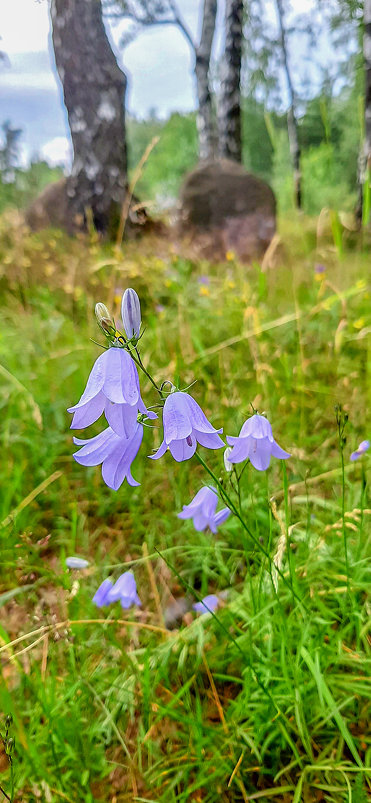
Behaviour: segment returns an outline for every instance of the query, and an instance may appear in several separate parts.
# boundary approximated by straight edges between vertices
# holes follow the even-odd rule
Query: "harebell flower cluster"
[[[105,304],[98,303],[95,310],[98,323],[106,339],[102,352],[93,365],[84,390],[78,402],[67,409],[73,414],[71,429],[85,429],[104,415],[107,426],[98,434],[90,438],[74,438],[74,444],[80,448],[73,454],[76,462],[87,467],[101,465],[103,481],[116,492],[125,481],[132,486],[140,485],[132,473],[132,466],[142,445],[145,427],[150,428],[158,417],[153,408],[162,408],[163,439],[156,453],[148,455],[152,460],[158,460],[169,450],[171,456],[178,463],[189,460],[196,455],[214,481],[213,485],[203,485],[178,514],[179,519],[192,519],[195,530],[214,533],[232,514],[237,516],[247,533],[251,535],[226,487],[207,465],[198,451],[198,447],[213,450],[224,448],[224,465],[228,476],[236,471],[235,464],[248,462],[259,471],[267,471],[272,457],[285,461],[291,455],[278,445],[273,437],[271,424],[265,416],[254,412],[243,424],[238,436],[227,435],[228,448],[222,438],[223,428],[215,428],[191,394],[168,381],[159,385],[143,364],[139,348],[141,337],[141,310],[139,298],[134,289],[128,288],[123,295],[121,312],[125,333],[118,330]],[[133,573],[129,571],[121,575],[115,583],[108,577],[100,585],[93,598],[94,604],[100,608],[119,601],[124,609],[141,604]],[[156,405],[148,408],[142,397],[138,369],[147,377],[157,394]],[[193,607],[197,613],[214,612],[220,602],[215,593],[197,601]],[[77,568],[78,558],[69,558],[70,568]],[[219,498],[225,506],[217,512]],[[261,543],[252,536],[258,547]]]

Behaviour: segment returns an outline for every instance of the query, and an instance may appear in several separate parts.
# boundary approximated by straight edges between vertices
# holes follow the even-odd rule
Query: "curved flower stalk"
[[[218,495],[215,489],[210,487],[203,487],[197,493],[193,499],[188,505],[184,505],[182,511],[178,514],[178,518],[183,519],[187,519],[192,518],[195,529],[199,532],[206,530],[207,526],[215,535],[218,526],[227,520],[231,512],[227,507],[216,513],[216,509],[218,501]]]
[[[143,435],[143,424],[137,423],[135,429],[129,438],[121,437],[114,432],[110,426],[92,439],[82,439],[74,438],[74,443],[82,448],[72,456],[80,464],[86,466],[94,466],[102,464],[102,476],[105,483],[116,492],[126,478],[129,485],[134,486],[141,485],[132,477],[131,466],[139,450]]]
[[[92,600],[97,607],[103,607],[120,600],[123,609],[127,609],[134,605],[141,606],[141,601],[137,593],[136,581],[132,572],[128,571],[121,575],[118,579],[115,584],[108,578],[103,581],[96,592]]]
[[[188,393],[181,391],[176,391],[169,394],[165,401],[163,412],[164,439],[157,452],[150,459],[158,459],[164,455],[168,448],[176,461],[180,462],[190,459],[194,454],[198,443],[203,446],[210,449],[218,449],[225,445],[218,433],[223,432],[222,428],[217,430],[212,426],[195,400]]]
[[[131,356],[123,348],[111,347],[102,353],[97,359],[89,376],[85,390],[77,404],[67,409],[74,414],[70,428],[84,428],[96,421],[104,411],[109,426],[121,437],[128,437],[132,434],[136,427],[138,411],[152,419],[158,416],[148,411],[141,398],[138,374],[136,366]]]
[[[234,448],[228,456],[229,463],[239,463],[249,459],[253,466],[260,471],[264,471],[269,467],[271,456],[281,459],[286,459],[291,456],[288,452],[284,451],[276,442],[273,437],[271,423],[262,415],[256,414],[245,421],[241,429],[238,437],[227,436],[227,443]]]

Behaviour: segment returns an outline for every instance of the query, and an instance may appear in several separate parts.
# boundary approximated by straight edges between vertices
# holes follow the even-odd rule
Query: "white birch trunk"
[[[221,89],[218,107],[219,153],[222,158],[228,158],[238,162],[242,162],[241,121],[241,100],[240,77],[241,71],[242,47],[243,0],[225,0],[225,46],[221,71]]]

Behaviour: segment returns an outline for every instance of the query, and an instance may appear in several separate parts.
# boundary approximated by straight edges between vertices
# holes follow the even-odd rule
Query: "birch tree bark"
[[[217,7],[217,0],[204,0],[202,16],[202,28],[199,46],[195,50],[195,71],[197,87],[198,106],[197,115],[197,125],[199,140],[199,157],[200,161],[211,159],[215,157],[217,141],[213,111],[209,72],[213,39],[215,30]]]
[[[371,172],[371,0],[365,0],[364,13],[364,50],[365,72],[365,144],[366,160],[368,168]]]
[[[94,223],[99,231],[108,232],[111,228],[126,195],[127,173],[125,126],[125,106],[126,76],[119,68],[107,37],[102,18],[101,0],[51,0],[52,36],[57,69],[63,86],[64,101],[67,109],[74,153],[72,172],[67,181],[67,189],[72,231],[77,215],[86,220],[87,211],[91,210]]]
[[[219,152],[221,157],[231,159],[238,162],[242,162],[241,121],[241,96],[240,83],[242,51],[243,0],[225,0],[225,44],[221,72],[221,87],[218,108]]]
[[[180,10],[186,0],[128,0],[105,0],[104,5],[108,18],[121,19],[126,18],[134,23],[134,29],[123,37],[121,44],[125,47],[144,27],[172,25],[179,29],[189,45],[194,61],[194,69],[198,104],[197,113],[197,126],[199,137],[199,157],[202,161],[212,159],[215,155],[217,144],[216,122],[214,118],[210,80],[210,65],[217,10],[217,0],[203,0],[201,15],[201,36],[198,45]]]
[[[284,13],[283,0],[276,0],[276,5],[279,24],[280,38],[282,53],[283,64],[285,72],[289,99],[289,108],[287,114],[287,120],[288,134],[291,158],[294,171],[294,181],[295,203],[299,210],[302,206],[302,191],[301,184],[302,180],[301,169],[301,152],[299,140],[298,124],[296,114],[296,98],[289,65],[287,39],[284,21]]]
[[[359,204],[356,213],[359,218],[363,218],[364,206],[364,186],[367,179],[371,183],[371,0],[364,0],[364,17],[363,48],[365,75],[365,105],[364,109],[365,121],[365,136],[359,159]],[[371,185],[368,191],[371,192]]]

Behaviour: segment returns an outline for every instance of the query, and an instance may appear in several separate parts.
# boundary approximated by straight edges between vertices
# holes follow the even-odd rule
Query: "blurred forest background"
[[[286,42],[291,71],[300,145],[303,192],[303,211],[317,215],[324,206],[347,211],[354,209],[357,198],[357,166],[360,147],[364,134],[364,76],[362,46],[363,1],[357,0],[330,0],[312,7],[308,13],[302,13],[298,4],[286,16]],[[246,168],[270,183],[277,197],[279,213],[287,213],[293,208],[292,173],[287,125],[288,98],[285,69],[275,4],[267,0],[253,0],[246,4],[243,30],[242,91],[242,160]],[[127,118],[128,161],[130,174],[138,163],[147,146],[156,135],[161,138],[150,158],[136,190],[142,199],[154,201],[158,210],[167,209],[174,204],[183,177],[198,162],[198,142],[195,113],[173,113],[166,119],[159,119],[155,107],[145,119]],[[28,166],[20,166],[20,152],[22,145],[22,128],[14,126],[11,120],[3,120],[1,127],[0,168],[0,212],[10,206],[25,207],[48,184],[63,175],[63,165],[52,167],[34,154]],[[122,42],[122,59],[125,64],[125,46],[145,28],[167,23],[166,3],[123,3],[123,9],[117,10],[119,3],[105,2],[106,22],[124,14],[133,22]],[[218,92],[221,65],[219,58],[213,58],[210,67],[211,84],[216,98]],[[5,53],[0,70],[9,68]],[[147,58],[150,70],[150,54]]]

